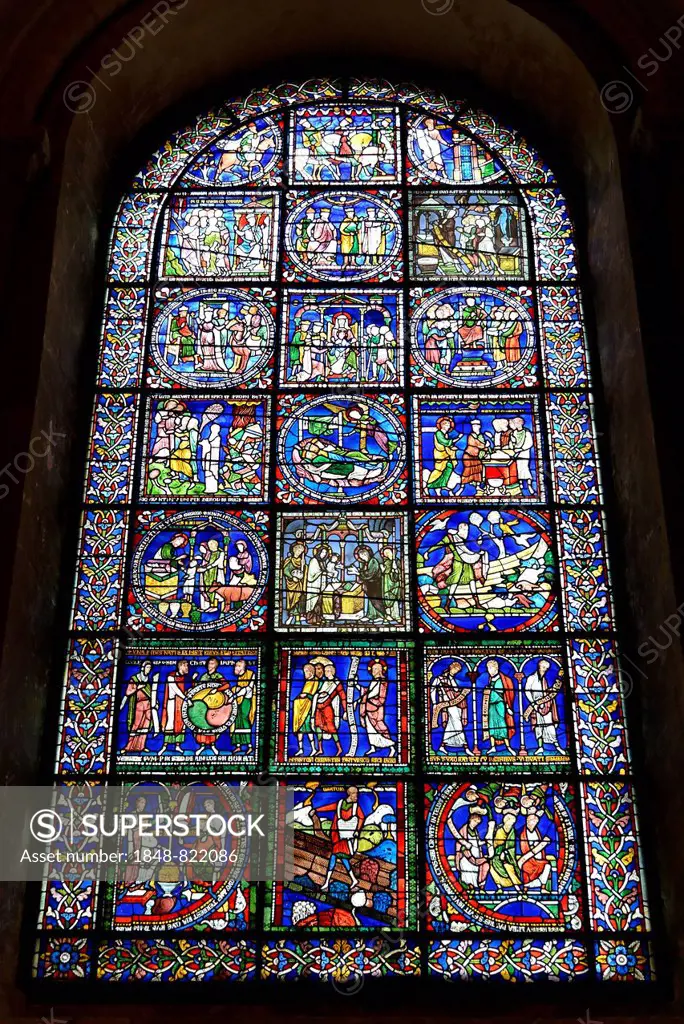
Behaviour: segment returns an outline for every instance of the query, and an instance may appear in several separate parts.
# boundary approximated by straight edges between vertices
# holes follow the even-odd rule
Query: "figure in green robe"
[[[292,377],[297,377],[302,370],[303,360],[303,350],[308,341],[309,325],[305,321],[294,333],[290,341],[288,355],[289,355],[290,373]]]
[[[502,822],[496,827],[493,837],[493,855],[491,859],[490,872],[491,876],[499,886],[507,888],[520,886],[522,879],[516,851],[516,837],[514,829],[518,813],[517,807],[511,805],[504,808]]]

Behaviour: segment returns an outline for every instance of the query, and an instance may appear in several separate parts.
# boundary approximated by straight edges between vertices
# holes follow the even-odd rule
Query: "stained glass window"
[[[258,91],[227,103],[174,135],[137,174],[118,209],[112,235],[55,766],[57,780],[274,779],[293,787],[296,870],[292,879],[215,888],[200,872],[184,889],[159,870],[141,885],[65,881],[44,885],[33,967],[36,978],[108,985],[131,981],[282,983],[367,976],[441,983],[460,979],[643,982],[655,977],[618,655],[588,351],[572,222],[551,169],[519,134],[463,101],[381,81],[314,81]]]

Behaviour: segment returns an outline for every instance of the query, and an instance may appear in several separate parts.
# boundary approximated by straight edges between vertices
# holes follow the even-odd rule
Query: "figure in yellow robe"
[[[322,680],[316,677],[315,665],[308,663],[303,666],[304,683],[298,696],[294,699],[292,709],[292,731],[296,735],[299,745],[295,756],[304,756],[303,741],[305,734],[309,737],[311,748],[311,754],[319,751],[318,738],[315,732],[313,717],[315,699]]]
[[[452,420],[448,417],[443,417],[438,420],[433,443],[433,461],[434,467],[428,476],[426,485],[429,490],[436,490],[447,487],[450,480],[456,469],[457,450],[450,436],[450,432],[454,425]]]

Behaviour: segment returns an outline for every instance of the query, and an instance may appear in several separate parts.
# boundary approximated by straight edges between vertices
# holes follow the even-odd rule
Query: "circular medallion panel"
[[[508,930],[531,928],[543,930],[580,927],[576,872],[578,853],[578,837],[565,783],[491,783],[453,782],[437,786],[426,820],[426,849],[429,869],[437,889],[448,905],[446,912],[454,931],[473,926]]]
[[[405,470],[406,454],[404,428],[397,415],[382,400],[361,396],[333,394],[302,401],[297,398],[283,401],[292,410],[284,419],[279,429],[277,449],[279,470],[286,483],[286,493],[295,500],[298,496],[324,502],[362,502],[378,499],[389,491]]]
[[[214,511],[194,514],[189,511],[175,514],[161,520],[143,532],[134,552],[131,575],[133,594],[142,612],[151,620],[168,629],[198,632],[227,629],[244,619],[259,601],[265,589],[268,576],[268,557],[264,543],[254,528],[244,520],[228,513]]]
[[[530,386],[535,383],[533,366],[535,349],[532,320],[524,305],[505,291],[493,288],[475,287],[443,288],[423,299],[414,312],[411,324],[412,351],[416,366],[428,382],[435,380],[445,385],[476,388],[505,385]]]
[[[273,317],[265,304],[247,291],[222,289],[191,291],[167,305],[155,321],[151,341],[151,359],[164,379],[191,388],[239,385],[252,380],[265,370],[273,354],[275,329]]]
[[[286,254],[293,268],[295,277],[325,280],[350,279],[354,280],[378,279],[396,276],[398,256],[401,248],[402,228],[398,210],[386,193],[346,191],[342,192],[327,192],[311,195],[298,202],[287,217],[285,228]]]

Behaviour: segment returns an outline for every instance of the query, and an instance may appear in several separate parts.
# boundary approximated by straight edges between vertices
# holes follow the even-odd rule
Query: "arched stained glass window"
[[[56,763],[56,778],[97,781],[274,779],[292,784],[295,857],[293,878],[218,887],[201,871],[183,888],[159,865],[141,883],[65,881],[44,886],[34,970],[39,979],[114,981],[340,980],[365,974],[387,978],[630,981],[653,978],[649,925],[618,664],[590,375],[572,224],[553,172],[520,136],[485,113],[426,91],[376,81],[315,81],[260,91],[228,103],[172,137],[137,175],[120,204],[112,236]]]

